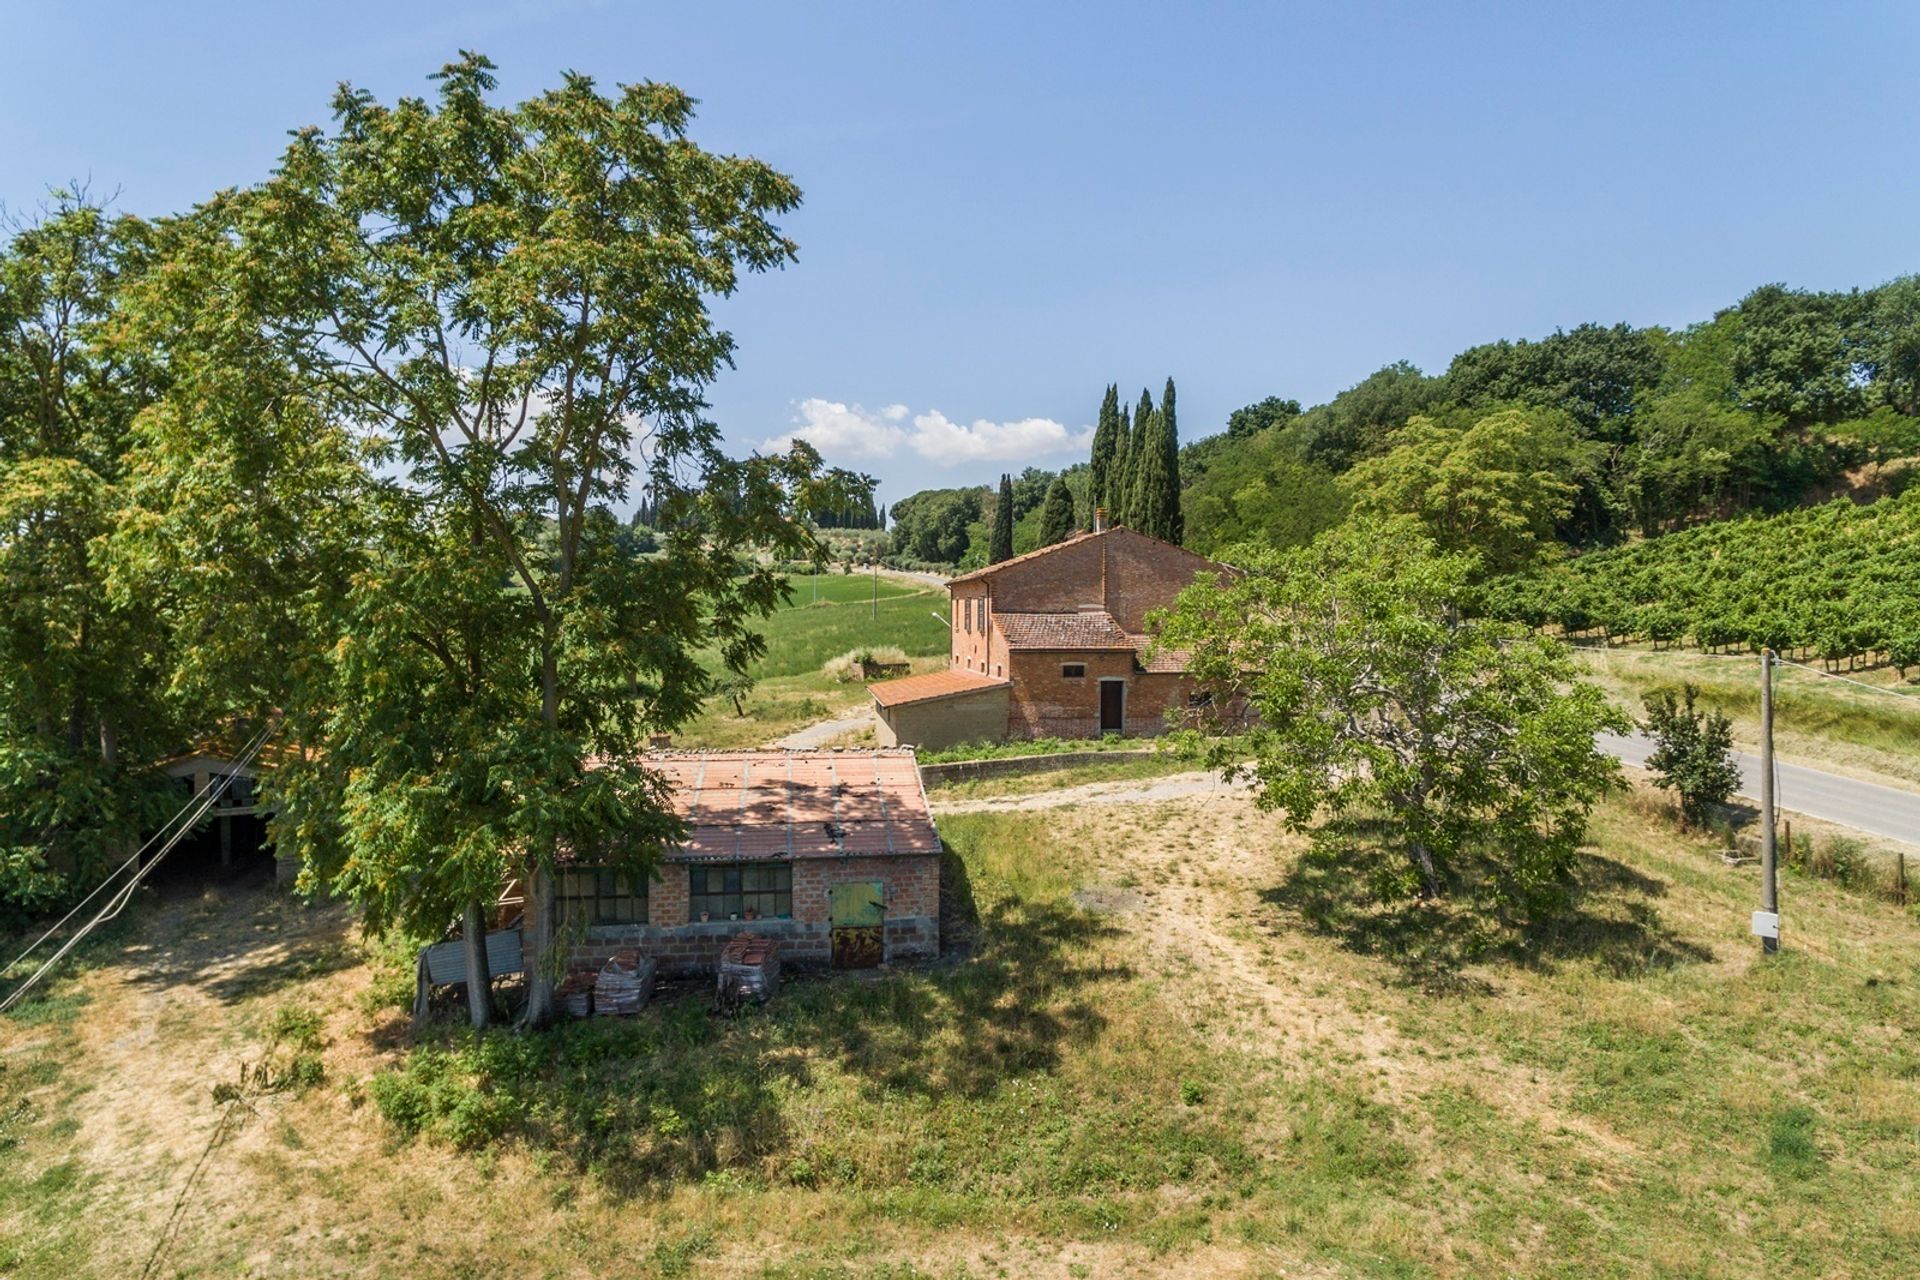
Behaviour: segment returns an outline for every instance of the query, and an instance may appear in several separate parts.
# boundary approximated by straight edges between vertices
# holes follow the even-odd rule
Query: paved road
[[[1776,803],[1782,808],[1875,835],[1920,844],[1920,794],[1777,761]],[[1642,734],[1626,736],[1602,734],[1598,741],[1603,748],[1631,765],[1643,765],[1654,744]],[[1760,762],[1758,756],[1736,751],[1742,778],[1740,795],[1757,801],[1760,793]]]

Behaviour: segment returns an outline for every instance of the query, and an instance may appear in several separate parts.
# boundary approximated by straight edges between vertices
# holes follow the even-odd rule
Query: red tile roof
[[[1147,650],[1153,643],[1153,637],[1142,634],[1129,634],[1128,639],[1136,651],[1136,660],[1142,670],[1151,673],[1181,673],[1186,671],[1190,664],[1190,652],[1162,647],[1156,650],[1150,660],[1147,655]]]
[[[1068,650],[1132,649],[1136,646],[1110,614],[1104,611],[1087,610],[1068,613],[1033,613],[995,612],[990,616],[1011,649]]]
[[[668,778],[676,812],[693,828],[688,843],[669,855],[673,860],[737,861],[938,854],[940,846],[912,750],[881,749],[852,751],[816,750],[650,753],[645,763]]]
[[[949,670],[872,683],[865,686],[881,707],[890,707],[955,696],[1008,685],[1008,681],[961,670]]]

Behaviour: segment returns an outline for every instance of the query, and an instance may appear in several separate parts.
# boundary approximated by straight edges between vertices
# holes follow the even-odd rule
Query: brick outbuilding
[[[670,783],[675,810],[691,829],[686,843],[668,852],[651,883],[638,884],[604,867],[567,867],[558,873],[559,916],[574,966],[597,965],[620,951],[635,950],[655,958],[663,972],[711,971],[728,939],[745,930],[782,940],[784,957],[855,967],[908,957],[938,954],[941,845],[911,750],[662,751],[646,761]]]
[[[1099,527],[1056,544],[949,580],[951,640],[949,668],[942,672],[871,684],[883,743],[939,747],[967,741],[1047,737],[1150,736],[1165,731],[1169,717],[1202,703],[1209,696],[1187,676],[1185,654],[1155,649],[1145,623],[1148,612],[1166,606],[1200,574],[1232,571],[1194,552],[1124,527]]]

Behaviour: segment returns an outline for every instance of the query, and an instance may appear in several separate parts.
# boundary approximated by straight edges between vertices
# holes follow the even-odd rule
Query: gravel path
[[[1091,783],[1024,795],[973,799],[930,797],[930,806],[936,812],[962,812],[1039,810],[1085,804],[1116,804],[1155,801],[1200,796],[1227,796],[1246,793],[1247,787],[1223,783],[1215,771],[1195,771],[1146,780]]]
[[[811,748],[826,745],[843,734],[852,733],[877,724],[877,719],[870,703],[856,711],[840,717],[817,722],[774,741],[771,746],[777,748]]]

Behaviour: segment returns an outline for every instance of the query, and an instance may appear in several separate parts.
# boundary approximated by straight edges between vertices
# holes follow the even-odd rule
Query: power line
[[[1866,682],[1781,657],[1776,652],[1774,662],[1776,666],[1790,666],[1818,677],[1847,683],[1871,692],[1879,693],[1909,702],[1920,702],[1920,693],[1909,693]],[[1618,650],[1577,645],[1569,645],[1577,652],[1597,652],[1610,663],[1617,652],[1631,658],[1646,655],[1651,651],[1639,650]],[[1751,663],[1752,655],[1710,653],[1701,651],[1684,652],[1683,657]]]
[[[67,923],[122,872],[134,864],[157,841],[168,834],[169,830],[189,811],[199,805],[201,812],[194,815],[193,821],[197,822],[204,812],[203,796],[189,797],[186,803],[124,862],[115,868],[91,891],[70,909],[68,913],[41,935],[10,963],[0,969],[0,974],[8,973]],[[263,728],[243,751],[249,760],[258,749],[269,730]]]
[[[1905,701],[1920,701],[1920,695],[1912,694],[1871,684],[1835,673],[1821,670],[1808,665],[1780,658],[1776,654],[1775,661],[1778,665],[1792,666],[1824,678],[1836,680],[1874,692],[1892,696]]]
[[[0,1015],[8,1012],[62,959],[71,952],[98,926],[117,917],[131,900],[134,893],[150,872],[163,860],[215,802],[226,793],[236,775],[230,772],[222,776],[218,784],[208,788],[191,822],[181,825],[149,862],[138,868],[123,888],[116,893],[100,911],[71,937],[28,978],[0,1002]],[[239,767],[247,765],[260,750],[271,730],[270,724],[234,764]]]

